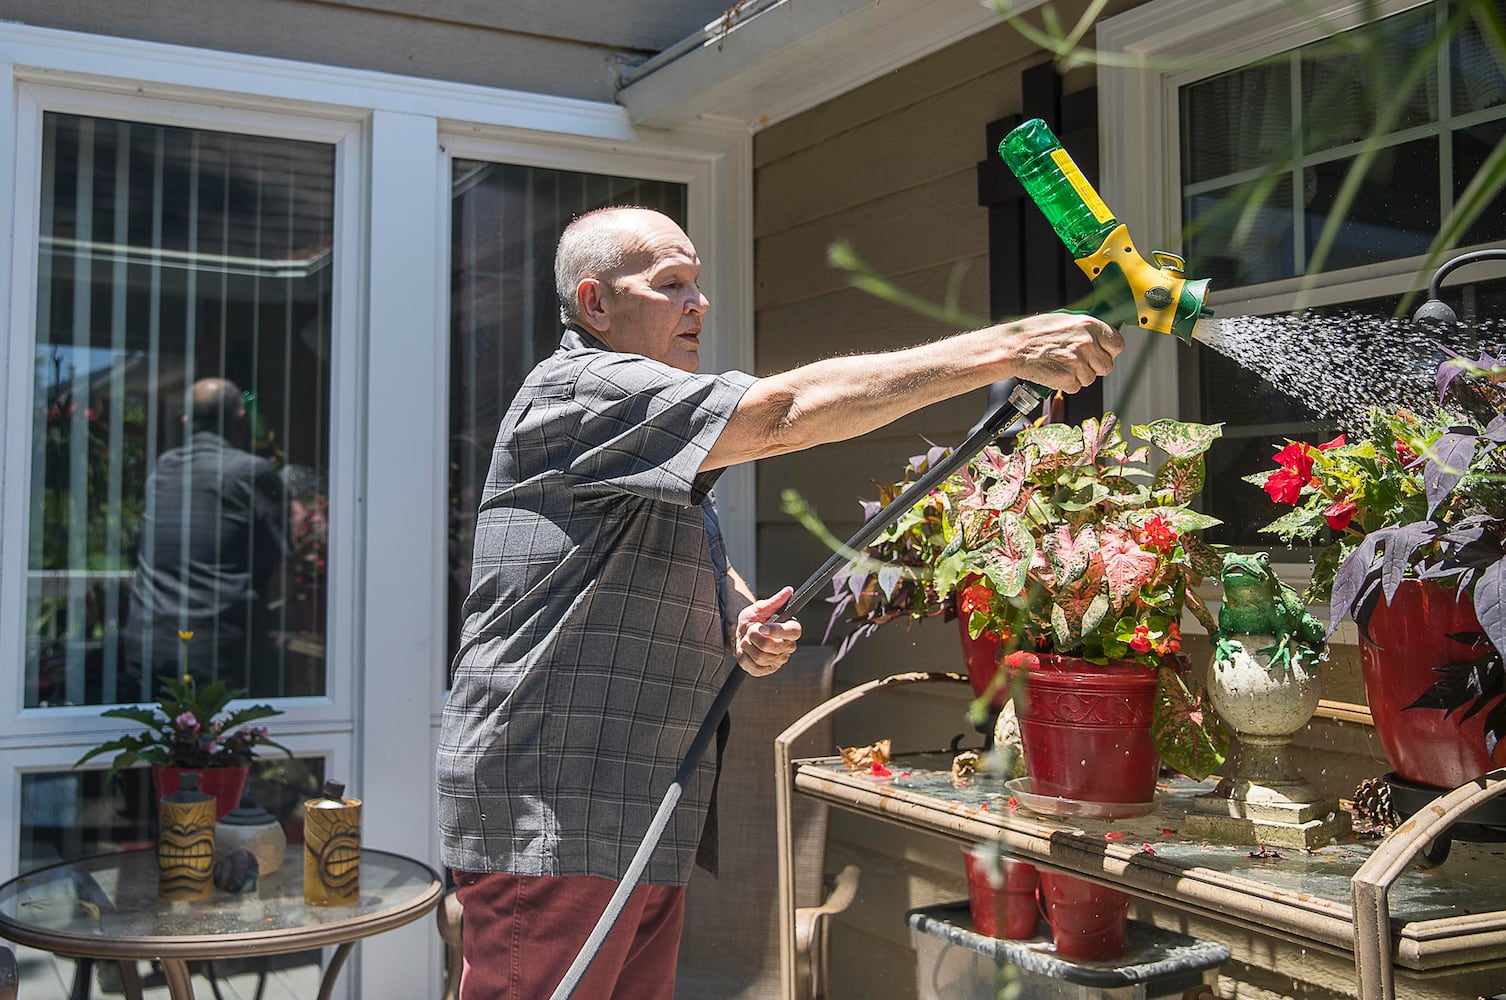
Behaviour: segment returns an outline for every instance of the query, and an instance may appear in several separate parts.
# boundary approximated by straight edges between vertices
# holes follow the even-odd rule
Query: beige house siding
[[[959,308],[981,318],[988,310],[987,210],[978,205],[974,166],[987,155],[985,125],[1022,107],[1020,72],[1045,60],[1008,25],[1000,25],[756,135],[754,144],[757,355],[760,373],[774,372],[837,353],[896,348],[951,332],[951,328],[849,287],[846,275],[826,263],[827,247],[840,240],[905,291],[937,303],[953,293]],[[832,934],[835,999],[915,996],[915,962],[903,916],[907,908],[965,896],[959,847],[951,842],[836,811],[828,840],[827,871],[855,862],[863,868],[861,894]],[[797,489],[838,537],[846,537],[860,525],[859,497],[874,498],[873,480],[897,478],[907,458],[934,444],[956,444],[983,413],[985,396],[980,392],[915,413],[852,442],[763,462],[758,468],[759,570],[762,590],[801,581],[827,554],[819,542],[782,512],[781,491]],[[928,687],[872,696],[835,720],[838,745],[865,744],[888,736],[898,751],[944,747],[955,734],[978,740],[965,716],[968,688]],[[955,626],[935,620],[907,629],[895,623],[858,646],[837,668],[837,689],[904,669],[962,670]],[[1388,770],[1377,742],[1367,727],[1318,719],[1296,738],[1309,778],[1325,793],[1347,798],[1359,780]],[[1294,995],[1324,996],[1353,972],[1337,957],[1314,963],[1310,975],[1291,975],[1305,964],[1274,940],[1224,927],[1236,957],[1229,970],[1250,990],[1291,989]],[[1324,698],[1363,702],[1356,652],[1350,647],[1335,650]],[[816,601],[802,615],[808,638],[818,641],[826,626],[827,607]],[[1065,93],[1094,85],[1090,69],[1074,71],[1062,81]],[[1136,915],[1177,924],[1180,917],[1141,905]],[[1199,665],[1208,659],[1207,640],[1196,639],[1188,646]],[[1219,936],[1201,925],[1192,932]]]
[[[1022,107],[1020,71],[1043,60],[1010,26],[1002,24],[799,116],[771,127],[755,136],[755,267],[758,365],[765,374],[835,354],[896,348],[955,332],[952,328],[849,287],[846,274],[826,264],[827,247],[846,240],[860,257],[908,292],[937,303],[953,293],[957,308],[981,319],[989,313],[987,210],[978,205],[975,169],[987,153],[985,125]],[[861,894],[833,934],[834,999],[914,996],[915,962],[903,913],[910,907],[964,896],[960,851],[953,843],[836,811],[828,841],[828,871],[853,861],[863,868]],[[914,413],[857,440],[763,462],[758,468],[759,574],[763,590],[803,579],[826,555],[820,544],[782,512],[780,491],[792,487],[807,499],[835,533],[845,537],[862,523],[858,499],[876,496],[872,480],[898,478],[908,457],[926,450],[926,441],[954,445],[984,413],[986,395],[981,391]],[[964,716],[969,688],[928,687],[872,697],[836,719],[837,743],[849,746],[889,736],[899,751],[946,746],[954,735],[979,738]],[[903,669],[961,670],[955,626],[936,620],[908,629],[897,623],[855,648],[838,666],[838,689]],[[826,605],[814,601],[802,616],[808,637],[819,640],[828,619]],[[1065,80],[1068,92],[1093,84],[1090,70]]]
[[[619,71],[667,47],[716,18],[726,6],[724,0],[659,0],[651,4],[629,4],[607,0],[561,3],[556,0],[442,0],[180,0],[8,0],[0,9],[0,17],[32,25],[338,66],[601,101],[612,101]]]

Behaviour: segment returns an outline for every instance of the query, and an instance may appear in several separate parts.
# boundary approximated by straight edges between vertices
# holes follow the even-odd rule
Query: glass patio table
[[[172,1000],[194,1000],[187,962],[285,953],[332,946],[336,949],[322,977],[318,1000],[326,1000],[355,941],[407,924],[433,910],[444,887],[438,873],[421,862],[389,852],[362,848],[360,866],[360,894],[355,904],[321,907],[305,905],[302,892],[303,870],[301,850],[294,848],[279,871],[260,879],[257,889],[243,895],[217,891],[209,899],[170,903],[157,899],[158,867],[154,849],[100,855],[39,869],[0,885],[0,937],[66,957],[119,961],[128,1000],[141,1000],[141,986],[134,962],[149,959],[161,964]]]

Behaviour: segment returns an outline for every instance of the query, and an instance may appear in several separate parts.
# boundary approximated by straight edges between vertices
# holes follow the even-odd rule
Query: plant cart
[[[910,672],[866,682],[814,708],[780,734],[775,745],[783,995],[796,997],[791,814],[795,794],[885,822],[966,843],[997,841],[1003,850],[1044,870],[1061,872],[1117,888],[1228,930],[1231,938],[1247,930],[1354,966],[1362,1000],[1392,1000],[1398,985],[1429,983],[1440,995],[1459,995],[1456,978],[1506,966],[1506,874],[1497,844],[1458,843],[1437,867],[1412,862],[1470,810],[1506,789],[1506,769],[1496,770],[1438,799],[1382,841],[1347,840],[1311,852],[1293,851],[1280,856],[1246,845],[1212,844],[1176,836],[1190,799],[1212,786],[1183,779],[1163,784],[1156,811],[1141,817],[1108,820],[1041,815],[1015,803],[1001,781],[981,776],[960,789],[952,785],[950,751],[896,754],[888,778],[850,770],[839,757],[792,758],[791,746],[814,724],[876,692],[929,683],[967,683],[958,673]]]

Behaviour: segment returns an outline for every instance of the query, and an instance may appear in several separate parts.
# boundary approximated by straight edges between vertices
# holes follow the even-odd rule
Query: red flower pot
[[[1012,939],[1027,939],[1037,936],[1039,917],[1037,900],[1038,870],[1027,862],[1001,856],[994,844],[964,847],[964,865],[969,892],[970,911],[974,930],[989,937]]]
[[[1051,927],[1054,945],[1058,956],[1077,959],[1108,960],[1122,956],[1126,947],[1128,912],[1131,899],[1126,893],[1075,877],[1041,871],[1039,876],[1043,908]]]
[[[1460,723],[1458,712],[1446,715],[1442,710],[1429,708],[1405,709],[1438,679],[1434,667],[1471,661],[1484,653],[1485,646],[1470,646],[1446,638],[1447,634],[1482,631],[1470,596],[1429,581],[1403,580],[1388,607],[1383,598],[1376,604],[1369,623],[1369,639],[1361,631],[1359,649],[1366,694],[1378,737],[1394,772],[1408,783],[1452,789],[1494,767],[1485,750],[1484,728],[1485,710]]]
[[[1011,673],[1024,670],[1026,703],[1016,707],[1032,794],[1082,801],[1133,804],[1152,802],[1161,761],[1151,735],[1158,676],[1156,669],[1123,659],[1099,665],[1074,657],[1019,651],[1008,654],[1004,660]]]
[[[249,765],[228,767],[196,768],[171,767],[153,764],[152,769],[154,788],[158,800],[178,790],[181,775],[188,772],[199,773],[199,790],[216,798],[216,821],[238,806],[249,774]]]
[[[958,619],[964,662],[968,678],[976,697],[984,697],[999,671],[1002,640],[996,633],[983,632],[976,640],[969,636],[968,615],[960,615]],[[990,709],[996,712],[1001,709],[1010,696],[1009,684],[1002,684],[990,696]]]

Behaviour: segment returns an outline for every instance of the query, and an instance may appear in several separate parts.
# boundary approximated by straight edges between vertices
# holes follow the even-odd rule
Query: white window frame
[[[358,510],[357,422],[352,416],[359,390],[358,309],[360,286],[362,125],[357,121],[308,119],[244,110],[216,110],[197,105],[27,82],[16,86],[15,150],[13,285],[8,322],[5,433],[0,439],[0,455],[9,457],[0,510],[0,655],[24,663],[27,554],[31,465],[29,443],[34,406],[31,365],[36,339],[40,172],[43,116],[51,112],[325,143],[335,150],[334,260],[332,282],[330,493],[332,507],[352,514]],[[279,732],[326,730],[331,723],[348,725],[353,715],[352,656],[339,654],[353,644],[355,630],[353,573],[358,524],[349,515],[331,519],[329,564],[339,571],[330,578],[326,696],[277,699]],[[30,737],[55,732],[62,723],[84,749],[113,733],[133,729],[100,717],[101,706],[25,708],[22,671],[0,689],[0,718],[6,718],[6,737]]]
[[[753,369],[752,200],[751,130],[744,124],[710,121],[671,131],[639,130],[617,105],[0,22],[0,138],[18,136],[23,91],[41,86],[88,95],[90,109],[120,99],[137,120],[151,120],[150,107],[178,107],[194,123],[223,129],[238,116],[349,135],[343,166],[360,182],[342,193],[343,265],[355,271],[358,309],[340,320],[353,381],[341,391],[336,458],[354,504],[346,559],[353,584],[330,616],[346,615],[351,642],[331,654],[363,665],[332,684],[328,706],[279,702],[278,734],[298,751],[318,754],[364,798],[363,840],[438,864],[432,770],[443,692],[446,631],[444,617],[448,300],[449,144],[485,155],[533,150],[541,165],[689,179],[689,229],[713,276],[706,289],[716,308],[702,350],[706,370]],[[35,145],[0,156],[0,293],[9,330],[0,378],[10,391],[0,455],[0,569],[15,550],[16,497],[27,497],[12,481],[17,460],[29,470],[29,444],[18,459],[14,448],[29,431],[34,312],[17,313],[17,292],[34,301],[36,236],[33,176],[41,159]],[[338,991],[359,996],[362,982],[381,983],[383,995],[426,996],[439,980],[440,947],[431,925],[424,920],[384,935],[376,948],[360,948]],[[71,764],[82,738],[67,730],[99,714],[91,707],[64,726],[50,713],[42,725],[19,729],[16,692],[0,694],[0,816],[19,810],[20,774]],[[754,472],[748,467],[729,471],[717,485],[730,554],[748,579],[754,579]],[[15,829],[0,829],[0,879],[14,874],[19,849]],[[0,649],[11,643],[18,629],[8,590],[0,591]]]
[[[751,176],[751,139],[742,129],[705,128],[677,133],[674,146],[648,141],[631,147],[589,140],[539,142],[537,138],[504,129],[471,129],[464,132],[450,128],[440,133],[444,177],[451,177],[453,160],[457,158],[684,184],[687,190],[687,230],[704,264],[700,284],[712,305],[704,326],[701,371],[754,371],[751,184],[736,181]],[[757,585],[754,468],[747,463],[725,470],[716,487],[719,514],[730,562],[754,589]],[[448,288],[448,228],[444,248],[445,288]],[[444,189],[445,219],[449,220],[448,184]],[[441,329],[448,335],[448,319]]]
[[[1156,0],[1101,22],[1096,27],[1099,49],[1113,57],[1099,69],[1099,142],[1103,193],[1141,245],[1175,250],[1181,227],[1179,87],[1312,42],[1364,23],[1367,12],[1384,17],[1423,5],[1430,0],[1381,0],[1373,4],[1360,0],[1318,0],[1295,6],[1288,0]],[[1323,305],[1401,292],[1409,288],[1424,259],[1420,256],[1327,273],[1316,281],[1299,277],[1243,288],[1236,295],[1213,287],[1208,302],[1219,315],[1230,316]],[[1154,353],[1138,385],[1128,385],[1122,371],[1105,379],[1105,405],[1135,423],[1177,412],[1180,347],[1169,338],[1134,333],[1129,350]],[[1195,274],[1198,262],[1190,260],[1188,273]]]

